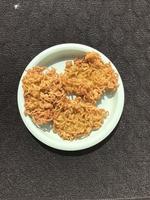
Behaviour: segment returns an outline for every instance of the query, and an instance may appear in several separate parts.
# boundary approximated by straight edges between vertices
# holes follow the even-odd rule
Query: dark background
[[[140,199],[145,198],[150,199],[150,63],[150,1],[142,0],[69,0],[0,0],[0,200],[7,199],[21,200],[28,199],[46,200],[49,199],[59,200],[68,199],[74,200],[87,199],[113,199],[117,198],[130,199]],[[120,122],[109,138],[95,147],[85,151],[70,153],[58,151],[45,146],[33,138],[23,123],[18,112],[16,95],[19,79],[24,69],[31,59],[40,52],[49,47],[57,44],[70,42],[80,43],[92,46],[105,54],[113,61],[120,73],[124,82],[125,92],[125,105],[123,114]]]

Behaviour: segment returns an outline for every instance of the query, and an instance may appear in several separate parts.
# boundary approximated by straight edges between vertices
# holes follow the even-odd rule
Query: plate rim
[[[25,68],[20,78],[17,93],[17,102],[20,115],[25,125],[32,135],[38,139],[40,141],[46,145],[55,149],[67,151],[76,151],[86,149],[91,147],[103,141],[109,135],[110,135],[117,125],[121,117],[123,111],[125,100],[125,93],[122,79],[120,75],[120,74],[115,66],[107,56],[106,56],[101,52],[97,50],[92,47],[86,45],[74,43],[65,43],[63,44],[59,44],[48,48],[43,51],[33,58]],[[89,50],[90,51],[94,51],[98,53],[105,58],[110,62],[112,66],[118,74],[120,83],[119,84],[119,92],[121,92],[117,95],[121,96],[121,102],[120,100],[118,106],[117,104],[118,111],[116,114],[115,119],[113,119],[113,122],[105,132],[105,135],[102,136],[100,140],[94,140],[94,139],[87,143],[81,142],[81,146],[79,141],[78,145],[73,146],[71,141],[67,141],[70,142],[66,144],[64,143],[60,145],[57,145],[54,141],[50,141],[46,139],[48,138],[43,134],[40,134],[36,133],[35,129],[29,125],[25,119],[24,112],[23,110],[23,113],[21,109],[20,98],[20,92],[22,88],[22,77],[23,77],[26,70],[36,65],[33,63],[35,63],[51,52],[49,51],[56,52],[59,50],[57,49],[68,49],[69,47],[72,48],[80,48],[85,50],[85,51]],[[81,139],[80,142],[81,141],[85,139]],[[32,119],[31,122],[33,124]]]

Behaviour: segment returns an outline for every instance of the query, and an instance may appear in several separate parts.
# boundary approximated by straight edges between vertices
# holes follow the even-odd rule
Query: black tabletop
[[[0,3],[0,199],[12,199],[17,200],[32,199],[43,200],[52,199],[57,200],[70,199],[74,200],[87,199],[150,199],[150,63],[150,1],[141,0],[43,0],[1,0]],[[119,71],[122,77],[125,89],[125,105],[122,117],[118,125],[109,137],[103,142],[90,149],[77,152],[61,152],[48,147],[38,141],[32,136],[23,123],[18,112],[16,95],[19,79],[24,69],[34,56],[45,49],[57,44],[71,42],[85,44],[94,47],[110,58]]]

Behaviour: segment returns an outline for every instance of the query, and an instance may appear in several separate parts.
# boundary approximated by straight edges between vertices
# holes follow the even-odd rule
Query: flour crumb
[[[14,5],[14,9],[19,9],[20,8],[20,4],[19,3]]]

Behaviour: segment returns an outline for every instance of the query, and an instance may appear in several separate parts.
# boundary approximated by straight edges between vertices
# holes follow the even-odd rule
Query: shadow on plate
[[[39,128],[43,131],[46,132],[50,132],[50,131],[52,127],[50,124],[46,125],[36,126]]]
[[[109,99],[113,98],[115,94],[115,92],[106,92],[102,97],[101,99],[97,101],[96,106],[97,106],[101,105],[102,101],[107,97]]]
[[[45,149],[54,153],[61,154],[59,155],[66,156],[81,156],[85,154],[87,154],[91,152],[95,151],[100,148],[108,142],[115,133],[118,127],[120,122],[119,122],[115,128],[108,137],[101,142],[92,147],[82,150],[74,151],[68,151],[58,150],[50,147],[44,144],[38,140],[33,136],[32,136],[39,144],[40,145]]]

